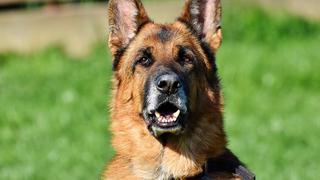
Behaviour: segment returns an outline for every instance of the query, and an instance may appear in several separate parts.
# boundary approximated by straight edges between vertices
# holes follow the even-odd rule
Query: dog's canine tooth
[[[172,122],[176,121],[177,118],[175,117],[173,117],[171,118]]]
[[[156,111],[155,114],[156,117],[159,118],[161,116],[159,112]]]
[[[179,116],[180,112],[179,108],[173,115],[175,119]]]

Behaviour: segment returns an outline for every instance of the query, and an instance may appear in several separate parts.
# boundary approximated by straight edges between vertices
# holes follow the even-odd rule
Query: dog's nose
[[[172,94],[176,93],[179,88],[181,87],[181,83],[178,76],[175,74],[166,74],[158,77],[155,83],[157,88],[160,92],[168,94]]]

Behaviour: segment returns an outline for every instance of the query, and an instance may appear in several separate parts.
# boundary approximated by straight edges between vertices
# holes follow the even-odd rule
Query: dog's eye
[[[186,56],[186,57],[183,58],[183,62],[188,63],[192,63],[192,62],[191,58]]]
[[[193,62],[193,58],[187,55],[185,55],[181,58],[181,62],[185,64],[192,64]]]
[[[152,62],[150,58],[146,57],[144,57],[140,58],[137,62],[139,64],[146,67],[150,66]]]

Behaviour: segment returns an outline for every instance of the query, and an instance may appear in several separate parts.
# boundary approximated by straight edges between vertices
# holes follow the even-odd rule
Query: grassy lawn
[[[225,123],[230,142],[229,146],[256,174],[259,179],[276,179],[283,180],[318,179],[320,157],[317,152],[320,148],[319,140],[320,120],[319,108],[320,104],[320,53],[319,49],[320,33],[319,24],[288,16],[271,17],[256,9],[231,8],[227,5],[224,21],[224,31],[225,41],[218,55],[218,63],[226,101]],[[103,42],[95,47],[90,56],[83,60],[73,60],[57,48],[52,48],[27,56],[12,54],[0,54],[0,179],[57,179],[61,180],[98,179],[106,162],[114,155],[110,145],[110,135],[107,130],[108,126],[108,111],[107,104],[110,94],[111,61]]]
[[[1,56],[0,79],[0,100],[1,104],[0,111],[0,179],[97,179],[103,168],[105,163],[112,155],[112,151],[109,145],[109,136],[107,130],[107,104],[111,73],[109,60],[105,48],[97,48],[85,62],[74,61],[56,49],[51,49],[28,57],[15,55]]]

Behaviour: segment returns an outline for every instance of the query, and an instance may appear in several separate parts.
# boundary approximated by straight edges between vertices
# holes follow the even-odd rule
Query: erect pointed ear
[[[128,45],[130,41],[136,34],[139,27],[143,24],[149,21],[149,19],[143,6],[140,0],[110,0],[109,3],[108,16],[109,14],[109,47],[114,57],[117,53],[117,52]]]
[[[216,52],[220,46],[222,41],[221,22],[221,4],[220,0],[186,0],[184,11],[179,19],[186,22],[191,25],[201,39],[207,42],[214,51]]]

